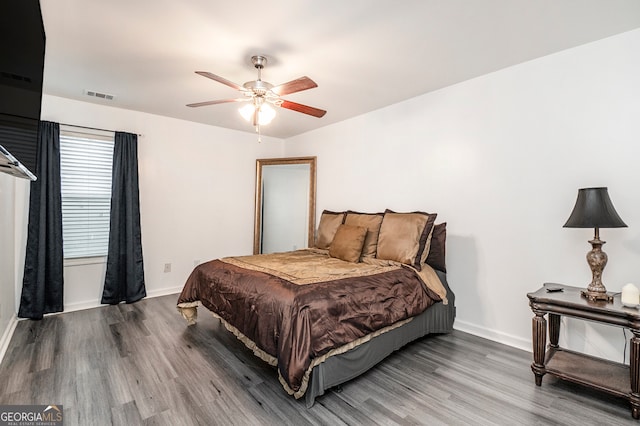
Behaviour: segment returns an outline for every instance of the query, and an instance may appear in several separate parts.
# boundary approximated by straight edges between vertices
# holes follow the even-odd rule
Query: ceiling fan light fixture
[[[260,106],[252,104],[247,104],[240,108],[239,112],[246,121],[251,122],[253,118],[254,111],[258,108],[258,125],[267,125],[272,121],[276,114],[275,110],[267,103],[264,103]]]
[[[276,111],[267,103],[264,103],[260,108],[259,113],[259,118],[258,120],[260,125],[264,125],[268,124],[274,119],[276,115]]]

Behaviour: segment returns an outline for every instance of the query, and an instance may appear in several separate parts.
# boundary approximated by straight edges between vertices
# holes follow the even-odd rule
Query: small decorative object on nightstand
[[[595,228],[595,234],[594,239],[589,241],[593,249],[587,253],[587,260],[592,272],[592,280],[586,291],[582,291],[582,296],[591,301],[605,300],[611,302],[613,297],[607,293],[606,289],[602,282],[602,272],[608,261],[606,253],[602,251],[602,245],[606,242],[599,239],[599,228],[610,228],[627,227],[617,213],[611,201],[606,187],[588,188],[579,189],[577,201],[569,218],[563,227],[572,228]]]
[[[622,287],[621,298],[621,302],[623,306],[628,307],[636,308],[640,303],[640,291],[633,283],[629,283]]]

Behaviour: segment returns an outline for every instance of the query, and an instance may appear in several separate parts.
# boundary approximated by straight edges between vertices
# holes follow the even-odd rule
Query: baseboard
[[[104,306],[106,306],[101,304],[99,300],[93,300],[89,301],[77,302],[69,304],[65,304],[63,308],[63,312],[53,313],[56,315],[62,313],[73,312],[88,309]]]
[[[106,306],[108,305],[101,304],[99,299],[95,299],[97,300],[92,300],[72,303],[64,305],[64,313],[77,311],[94,308]],[[172,287],[147,291],[147,298],[151,298],[163,296],[178,293],[180,293],[183,287],[182,285],[178,287]]]
[[[17,318],[15,314],[13,314],[9,321],[8,325],[5,331],[0,339],[0,363],[1,363],[7,350],[12,337],[18,322]]]
[[[173,294],[180,293],[185,285],[181,285],[181,286],[165,288],[156,290],[150,291],[147,292],[147,297],[158,297]],[[176,302],[177,304],[177,300],[176,298]]]
[[[531,341],[499,331],[490,329],[456,319],[454,325],[454,329],[478,336],[490,340],[510,346],[530,352],[532,352],[532,345]]]

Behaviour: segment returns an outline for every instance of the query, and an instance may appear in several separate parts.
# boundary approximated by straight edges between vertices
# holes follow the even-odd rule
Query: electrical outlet
[[[171,263],[165,263],[164,266],[164,272],[167,273],[171,272]]]

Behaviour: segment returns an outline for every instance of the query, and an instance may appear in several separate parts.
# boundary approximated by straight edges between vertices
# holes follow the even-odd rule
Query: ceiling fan
[[[327,114],[324,110],[282,99],[281,96],[306,90],[317,87],[316,83],[306,76],[275,86],[261,79],[262,70],[267,62],[267,57],[259,55],[251,56],[251,60],[258,73],[257,80],[245,82],[242,86],[217,75],[204,71],[196,71],[196,73],[240,91],[244,97],[232,99],[225,99],[187,104],[188,107],[198,107],[233,102],[251,102],[240,109],[241,115],[255,126],[258,133],[260,125],[268,124],[276,114],[271,105],[284,108],[320,118]]]

